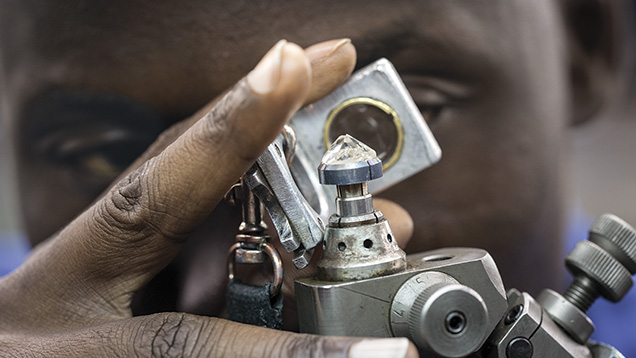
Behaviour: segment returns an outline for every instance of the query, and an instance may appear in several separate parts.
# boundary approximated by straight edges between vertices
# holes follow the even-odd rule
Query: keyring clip
[[[270,287],[270,296],[273,297],[279,293],[283,282],[283,267],[281,258],[276,249],[270,244],[265,242],[259,244],[256,250],[263,251],[268,255],[272,262],[274,273],[273,281]],[[235,276],[234,269],[236,256],[235,255],[236,251],[240,249],[248,249],[244,242],[237,242],[231,246],[228,253],[227,265],[228,279],[233,280]]]

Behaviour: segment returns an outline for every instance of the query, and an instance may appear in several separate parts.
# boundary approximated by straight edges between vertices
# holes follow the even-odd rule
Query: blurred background
[[[585,214],[596,216],[605,212],[611,212],[621,217],[636,226],[636,99],[625,112],[608,114],[604,120],[591,122],[571,129],[572,138],[571,143],[572,159],[574,200],[578,201]]]
[[[17,216],[15,212],[15,205],[12,205],[15,199],[13,190],[11,188],[12,182],[8,174],[8,163],[6,162],[7,154],[5,151],[7,150],[5,145],[1,145],[0,148],[0,231],[4,232],[16,230],[18,228],[16,220],[17,220]],[[4,144],[5,138],[0,126],[0,139]]]
[[[16,267],[24,260],[28,251],[26,240],[23,240],[19,232],[18,213],[16,209],[17,198],[13,189],[13,179],[9,174],[9,163],[6,161],[9,156],[7,152],[8,148],[2,126],[0,126],[0,277]]]
[[[565,144],[570,150],[571,184],[570,207],[571,218],[568,232],[563,234],[568,237],[568,251],[575,241],[586,239],[587,229],[598,215],[608,212],[615,214],[636,226],[636,99],[633,95],[636,91],[632,88],[630,104],[620,112],[606,113],[601,120],[595,120],[571,128],[569,141]],[[8,173],[6,138],[0,125],[0,253],[5,252],[18,253],[14,256],[0,255],[0,276],[17,266],[26,256],[28,249],[20,236],[15,193],[12,189],[13,179]],[[633,334],[636,330],[636,288],[616,307],[604,300],[598,300],[589,312],[597,328],[594,338],[618,347],[627,356],[636,356],[636,342]]]

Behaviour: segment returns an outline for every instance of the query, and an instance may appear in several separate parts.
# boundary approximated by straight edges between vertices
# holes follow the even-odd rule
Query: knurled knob
[[[598,297],[602,296],[611,301],[616,302],[624,297],[633,284],[631,275],[636,271],[636,233],[632,227],[616,216],[609,214],[604,214],[597,219],[589,231],[589,240],[579,242],[565,260],[566,266],[574,276],[574,280],[562,296],[553,291],[547,290],[539,297],[539,301],[550,317],[575,340],[583,345],[589,338],[594,329],[593,325],[585,313]]]
[[[575,248],[566,258],[566,265],[569,271],[578,279],[574,283],[586,291],[595,290],[599,294],[611,301],[616,302],[620,300],[628,291],[632,285],[631,273],[615,258],[598,245],[590,241],[582,241],[577,244]],[[565,294],[572,294],[576,296],[586,292],[581,292],[575,287],[571,287]],[[584,312],[596,297],[593,297],[591,302],[581,302],[581,308]],[[587,298],[581,297],[581,300],[588,301]]]
[[[464,357],[476,351],[483,343],[486,338],[486,332],[483,328],[487,324],[488,314],[484,301],[479,294],[470,288],[461,284],[439,283],[426,288],[414,301],[410,311],[408,320],[409,330],[409,338],[413,340],[418,347],[435,352],[438,356],[447,357]]]
[[[632,274],[636,273],[636,231],[626,222],[614,215],[610,214],[604,214],[595,221],[589,233],[589,240],[602,248],[613,256]]]

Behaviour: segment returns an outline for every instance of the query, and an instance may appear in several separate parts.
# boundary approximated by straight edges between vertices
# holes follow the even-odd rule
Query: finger
[[[414,227],[413,219],[406,209],[394,202],[390,200],[378,198],[374,198],[373,201],[374,208],[381,211],[387,219],[399,246],[404,249],[413,235]]]
[[[281,41],[270,51],[253,71],[230,92],[207,114],[159,155],[148,162],[112,191],[110,196],[96,206],[92,215],[86,215],[87,219],[82,228],[89,228],[96,236],[114,240],[115,249],[122,249],[122,257],[131,258],[131,254],[126,255],[123,250],[150,246],[133,256],[142,258],[132,266],[121,260],[127,269],[135,269],[141,263],[148,264],[137,273],[146,276],[143,271],[154,271],[172,257],[175,252],[173,243],[182,241],[211,211],[226,191],[280,132],[283,124],[300,108],[309,90],[311,71],[307,57],[298,46]],[[142,237],[143,242],[131,241],[131,237]],[[99,224],[93,225],[94,218]]]
[[[37,348],[46,349],[46,357],[130,357],[134,356],[147,357],[284,357],[349,357],[353,358],[384,357],[418,357],[415,346],[405,338],[365,339],[360,338],[317,336],[280,331],[241,324],[214,318],[202,317],[178,313],[163,313],[154,315],[121,320],[78,332],[56,334],[51,336],[44,336],[37,342],[28,342],[34,339],[11,340],[1,345],[0,353],[7,349],[8,356],[17,356],[15,350],[28,348],[32,355]]]
[[[276,45],[247,77],[232,90],[204,117],[158,155],[130,174],[103,198],[75,220],[45,250],[40,250],[22,269],[39,271],[47,276],[46,280],[36,275],[24,283],[53,297],[65,297],[64,291],[86,299],[86,295],[110,303],[115,314],[121,314],[120,307],[127,307],[133,292],[145,283],[172,259],[183,240],[211,211],[226,191],[280,132],[283,125],[304,102],[309,91],[311,71],[308,59],[300,47],[283,41]]]
[[[356,51],[350,39],[335,39],[310,46],[304,50],[311,63],[312,85],[304,105],[312,103],[330,93],[342,84],[349,76],[355,67],[356,59]],[[177,123],[163,132],[159,138],[127,169],[126,174],[137,168],[149,159],[157,155],[214,107],[223,96],[220,96],[210,102],[189,118]]]
[[[342,84],[349,76],[355,67],[356,59],[356,51],[350,40],[346,38],[328,41],[308,47],[305,51],[311,62],[312,66],[312,87],[305,104],[310,104],[320,99],[330,93]]]

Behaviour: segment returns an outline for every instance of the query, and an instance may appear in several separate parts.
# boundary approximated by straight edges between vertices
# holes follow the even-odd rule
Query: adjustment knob
[[[548,315],[566,332],[579,343],[585,344],[593,331],[593,324],[585,314],[587,310],[600,295],[611,301],[616,302],[623,298],[633,285],[632,276],[636,271],[636,231],[628,224],[621,219],[611,214],[604,214],[597,219],[589,231],[589,240],[579,242],[565,260],[566,266],[574,276],[574,280],[562,296],[552,290],[546,290],[539,296],[538,300]]]
[[[589,233],[589,240],[602,248],[614,257],[633,275],[636,271],[636,231],[627,223],[615,215],[609,214],[604,214],[595,221]]]
[[[633,284],[631,276],[636,270],[636,231],[628,224],[621,219],[611,214],[604,214],[598,218],[592,226],[589,233],[589,241],[583,241],[578,243],[575,248],[566,258],[566,267],[575,277],[574,281],[564,294],[564,297],[583,312],[587,310],[598,296],[602,296],[611,301],[616,302],[623,298]]]
[[[476,351],[486,339],[487,333],[484,328],[487,324],[488,312],[485,303],[479,294],[471,288],[460,284],[450,276],[437,272],[424,272],[409,279],[401,286],[393,300],[391,310],[391,322],[394,336],[405,336],[411,339],[420,350],[427,350],[443,357],[464,357]]]
[[[632,285],[631,273],[614,257],[597,245],[589,241],[582,241],[577,244],[572,252],[566,258],[565,260],[567,269],[575,276],[576,282],[580,285],[572,285],[581,288],[585,288],[587,292],[593,289],[607,299],[613,302],[617,302],[628,292]],[[596,297],[591,298],[592,302],[587,302],[585,295],[581,295],[580,290],[569,290],[575,300],[580,301],[579,308],[586,310],[593,302]]]

